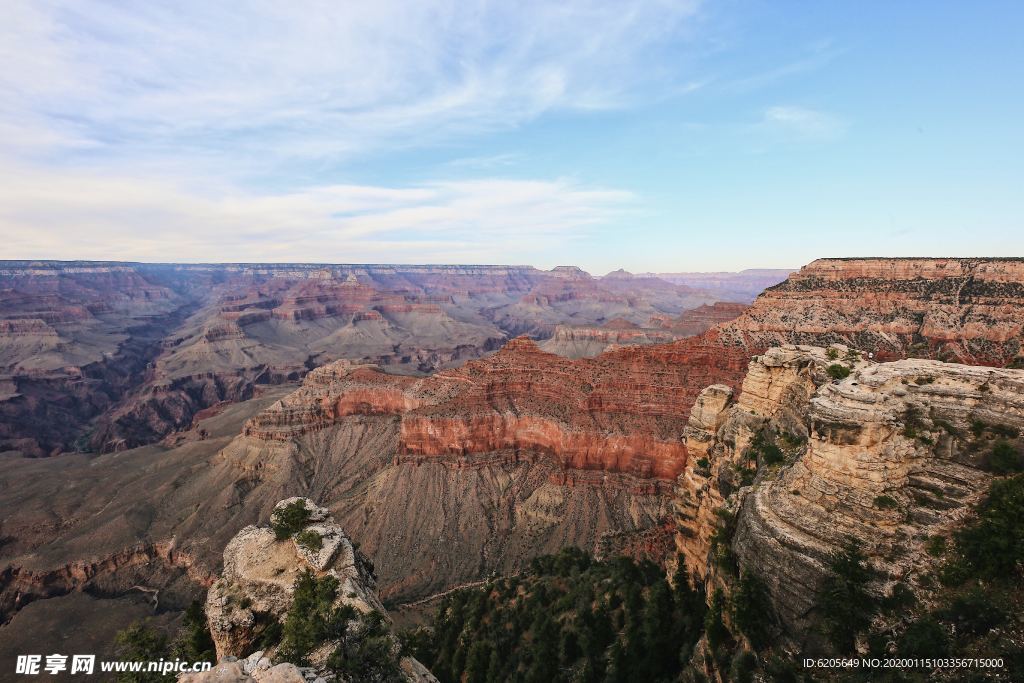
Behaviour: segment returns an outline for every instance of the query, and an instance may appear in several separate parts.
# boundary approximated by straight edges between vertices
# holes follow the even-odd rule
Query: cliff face
[[[637,348],[624,349],[592,359],[570,360],[540,351],[534,342],[520,337],[493,356],[419,380],[385,375],[370,369],[338,363],[312,372],[304,388],[248,422],[245,434],[264,440],[286,439],[330,426],[340,417],[355,414],[392,414],[401,416],[398,461],[471,464],[474,457],[498,453],[505,462],[546,457],[560,469],[627,474],[638,479],[672,481],[682,469],[687,453],[680,439],[694,394],[690,387],[721,368],[721,359],[698,366],[674,363],[682,349],[656,353]],[[725,363],[730,371],[737,358],[728,357]]]
[[[149,280],[129,266],[109,264],[81,264],[73,267],[28,263],[15,268],[0,264],[0,388],[0,450],[16,449],[30,456],[48,455],[69,448],[79,438],[89,422],[118,401],[144,379],[147,364],[158,354],[158,341],[183,319],[189,300],[168,286]]]
[[[990,476],[984,469],[988,446],[980,433],[993,427],[1015,435],[1024,424],[1024,372],[913,359],[884,363],[852,361],[853,373],[841,381],[829,379],[823,370],[831,361],[823,349],[784,346],[753,359],[739,400],[730,405],[727,392],[712,386],[701,396],[687,432],[692,461],[678,482],[677,510],[679,525],[677,545],[700,576],[712,575],[708,527],[721,526],[713,512],[722,506],[734,510],[736,525],[731,546],[740,567],[762,577],[787,632],[798,642],[810,636],[816,590],[826,571],[830,555],[850,536],[860,541],[880,577],[876,590],[883,594],[895,581],[914,582],[931,560],[923,548],[928,539],[956,528],[986,489]],[[783,446],[784,463],[762,468],[750,487],[736,488],[722,474],[752,465],[750,454],[758,455],[758,435]]]
[[[551,337],[540,344],[541,350],[570,358],[594,357],[607,350],[629,345],[655,344],[671,342],[685,335],[666,329],[642,328],[630,323],[629,327],[609,324],[604,326],[592,327],[557,325]]]
[[[741,315],[750,307],[746,304],[726,302],[715,302],[714,304],[701,306],[684,312],[676,319],[661,319],[651,322],[657,322],[659,326],[675,333],[682,337],[698,335],[717,325],[731,321]]]
[[[842,343],[872,354],[881,360],[915,356],[981,365],[1005,366],[1024,356],[1024,259],[822,259],[809,264],[782,283],[766,290],[743,316],[721,327],[723,338],[758,353],[771,346],[788,343],[825,344]]]
[[[717,512],[726,506],[726,499],[744,483],[743,474],[756,472],[757,463],[750,456],[750,448],[760,433],[771,430],[789,435],[790,441],[799,442],[807,437],[806,415],[811,397],[827,379],[825,368],[830,361],[823,349],[812,347],[786,347],[772,349],[751,361],[738,398],[730,387],[714,384],[702,391],[694,405],[685,434],[685,440],[691,465],[678,477],[675,502],[677,530],[676,545],[691,571],[699,577],[707,576],[712,537],[722,524]]]

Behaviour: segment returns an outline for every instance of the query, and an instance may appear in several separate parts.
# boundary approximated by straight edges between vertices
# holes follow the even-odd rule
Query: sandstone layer
[[[1004,366],[1024,361],[1024,259],[820,259],[802,268],[782,283],[766,290],[745,314],[721,327],[723,338],[758,353],[771,346],[788,343],[824,345],[838,343],[857,348],[883,361],[906,357],[924,357],[977,365]]]
[[[627,474],[639,480],[672,481],[681,471],[687,457],[680,438],[695,392],[690,388],[721,369],[733,372],[742,362],[734,356],[712,359],[696,367],[675,362],[684,351],[678,348],[651,351],[637,347],[606,353],[596,359],[571,360],[541,351],[533,341],[521,337],[508,343],[495,355],[421,379],[385,375],[373,369],[341,362],[311,372],[303,388],[248,422],[244,434],[262,440],[283,440],[328,427],[341,417],[354,414],[400,415],[400,437],[395,457],[400,461],[470,464],[474,457],[495,454],[502,460],[547,458],[561,470]],[[700,356],[700,346],[690,352]]]
[[[848,378],[833,381],[824,370],[836,362],[821,348],[791,346],[772,349],[752,361],[738,401],[724,387],[710,387],[700,396],[686,434],[692,463],[679,479],[677,502],[677,546],[699,578],[714,575],[711,532],[722,525],[718,509],[732,510],[736,520],[731,545],[741,569],[754,572],[765,582],[786,632],[799,644],[815,635],[807,629],[815,619],[814,598],[832,555],[849,537],[860,541],[880,577],[874,589],[884,595],[895,581],[910,585],[932,561],[924,549],[927,540],[957,527],[986,490],[991,476],[985,470],[986,446],[979,441],[982,430],[999,429],[1014,435],[1024,426],[1024,372],[916,359],[879,363],[860,360],[837,361],[853,370]],[[757,438],[782,445],[783,463],[760,468],[752,486],[729,479],[738,468],[757,467]]]

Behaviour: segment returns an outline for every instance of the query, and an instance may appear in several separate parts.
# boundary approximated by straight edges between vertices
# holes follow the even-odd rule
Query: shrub
[[[757,660],[754,654],[746,650],[742,650],[737,652],[732,661],[730,669],[730,680],[740,683],[750,683],[753,679],[753,675],[756,668],[756,664]]]
[[[887,495],[881,495],[874,498],[874,505],[880,509],[897,509],[899,506],[897,501],[893,498]]]
[[[917,601],[916,597],[911,589],[905,583],[898,583],[893,586],[890,592],[883,600],[883,606],[886,610],[893,611],[906,611],[915,605]]]
[[[873,575],[856,540],[848,539],[841,550],[833,554],[830,563],[830,573],[823,582],[817,596],[817,606],[823,616],[824,630],[833,647],[840,653],[852,652],[856,636],[868,626],[877,607],[875,598],[868,592],[867,587]]]
[[[925,549],[928,554],[933,557],[941,557],[946,552],[947,544],[946,538],[940,535],[937,535],[930,538],[926,544]]]
[[[194,600],[185,611],[180,628],[171,646],[172,655],[180,659],[195,662],[205,661],[216,662],[215,646],[209,630],[204,608],[202,604]]]
[[[1020,437],[1020,430],[1014,427],[1006,425],[992,425],[989,430],[997,436],[1010,439],[1014,439]]]
[[[720,589],[716,589],[712,596],[712,599],[708,610],[705,616],[704,628],[708,643],[712,650],[716,650],[723,644],[730,634],[724,623],[723,616],[725,600],[724,595]]]
[[[850,368],[836,363],[828,366],[827,371],[828,375],[833,379],[840,380],[847,378],[851,373]]]
[[[780,463],[784,460],[784,453],[778,446],[770,441],[764,430],[760,430],[752,440],[749,448],[745,454],[748,460],[757,461],[759,465],[772,465]]]
[[[322,537],[316,531],[307,529],[296,534],[295,539],[296,543],[301,547],[311,552],[317,552],[322,549],[323,545]]]
[[[774,465],[780,463],[784,460],[784,455],[782,450],[778,446],[769,443],[764,446],[761,451],[762,459],[762,464],[767,465]]]
[[[278,540],[284,540],[302,529],[309,521],[311,513],[305,506],[304,500],[299,499],[281,508],[275,509],[271,516],[271,526]]]
[[[1000,578],[1013,576],[1016,572],[1018,564],[1024,562],[1024,475],[1017,475],[1012,478],[994,481],[990,488],[988,497],[979,507],[978,518],[956,534],[957,548],[967,566],[982,578]]]
[[[347,622],[355,617],[355,610],[349,605],[334,607],[340,582],[330,575],[318,578],[307,570],[295,580],[293,602],[286,616],[282,630],[282,641],[279,653],[282,659],[303,666],[310,652],[327,641],[342,638],[345,633]]]
[[[1022,459],[1021,453],[1008,442],[1005,440],[1001,439],[995,443],[986,460],[986,469],[996,474],[1002,475],[1024,471],[1024,459]]]
[[[949,649],[948,637],[941,624],[930,617],[925,617],[916,621],[909,626],[900,639],[898,646],[898,652],[901,657],[916,658],[934,658],[947,656]]]
[[[826,354],[829,360],[835,360],[839,358],[839,350],[833,347],[828,348]]]
[[[732,622],[747,639],[755,650],[763,650],[769,643],[769,636],[773,612],[772,606],[766,588],[758,576],[745,571],[730,599]]]
[[[327,667],[337,676],[369,683],[387,683],[404,680],[400,669],[395,645],[382,615],[377,612],[372,612],[360,618],[358,629],[343,640],[328,659]],[[483,659],[483,663],[471,662],[481,674],[485,674],[489,656]]]
[[[115,651],[119,659],[135,661],[157,661],[168,657],[168,640],[166,635],[143,622],[135,622],[115,636]],[[116,680],[120,683],[148,683],[168,680],[159,673],[147,672],[126,672],[117,674]]]
[[[955,597],[949,606],[938,611],[938,616],[955,624],[958,632],[968,633],[972,635],[984,635],[1007,619],[1007,613],[993,602],[991,595],[976,586]]]

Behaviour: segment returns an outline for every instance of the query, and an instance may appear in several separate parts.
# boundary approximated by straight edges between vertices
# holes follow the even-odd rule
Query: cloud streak
[[[524,157],[515,150],[435,165],[435,177],[399,183],[358,184],[353,169],[366,160],[430,146],[464,142],[482,134],[512,130],[548,113],[620,108],[674,86],[677,73],[652,65],[652,55],[686,38],[688,23],[698,11],[698,0],[455,2],[449,0],[349,2],[310,0],[298,6],[272,1],[141,3],[58,0],[8,0],[0,30],[0,202],[0,231],[5,257],[167,260],[530,261],[545,250],[589,235],[636,203],[632,194],[561,178],[499,178]]]
[[[0,186],[0,232],[6,241],[4,253],[9,258],[80,258],[158,261],[191,261],[436,262],[458,260],[485,262],[529,261],[538,251],[560,247],[583,237],[588,231],[632,208],[634,196],[617,190],[585,188],[571,180],[531,181],[494,178],[438,182],[407,187],[348,185],[318,186],[283,194],[206,196],[156,180],[49,172],[44,177],[20,176]]]
[[[610,108],[623,105],[644,89],[667,83],[643,58],[652,49],[678,38],[686,20],[696,12],[695,0],[668,3],[649,0],[615,3],[593,1],[502,3],[414,2],[307,2],[301,8],[264,0],[229,3],[93,3],[11,0],[0,36],[0,84],[16,104],[0,109],[0,125],[24,132],[20,139],[4,136],[24,153],[27,139],[42,152],[86,151],[94,155],[193,154],[201,158],[247,154],[267,160],[345,158],[382,147],[420,145],[456,136],[517,126],[548,111]]]

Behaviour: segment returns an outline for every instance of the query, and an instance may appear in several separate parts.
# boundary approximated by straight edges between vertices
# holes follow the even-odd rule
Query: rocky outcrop
[[[629,326],[608,324],[604,326],[592,327],[557,325],[551,337],[540,344],[542,350],[570,358],[594,357],[609,349],[629,345],[652,344],[671,342],[685,335],[677,334],[670,330],[649,328],[642,328],[624,320]]]
[[[332,641],[323,643],[308,655],[310,667],[301,668],[287,662],[279,662],[277,645],[254,652],[256,641],[270,624],[283,622],[293,603],[297,577],[307,572],[315,578],[331,577],[338,582],[334,607],[351,606],[357,614],[386,613],[377,596],[373,565],[358,550],[325,509],[304,498],[293,497],[279,502],[273,511],[275,515],[293,505],[305,506],[307,520],[282,540],[270,527],[249,526],[242,529],[225,547],[223,574],[209,589],[205,612],[221,664],[207,673],[182,676],[179,680],[197,683],[217,681],[301,681],[316,678],[339,643]],[[405,681],[437,681],[414,658],[400,657]],[[309,547],[303,537],[314,533],[319,539],[319,547]],[[398,658],[398,643],[395,639],[394,648]]]
[[[675,500],[677,531],[676,548],[683,556],[690,571],[700,578],[707,577],[713,536],[722,525],[719,511],[725,509],[727,498],[741,486],[744,472],[752,474],[757,468],[756,455],[750,449],[758,435],[769,432],[786,434],[791,442],[806,440],[806,414],[810,398],[828,379],[825,368],[831,362],[825,350],[813,347],[790,346],[772,349],[751,361],[738,398],[730,387],[721,384],[708,387],[696,399],[685,433],[685,440],[690,464],[678,479]],[[837,347],[834,355],[846,351]]]
[[[716,302],[710,305],[706,304],[696,308],[685,311],[676,319],[668,319],[662,318],[651,321],[660,327],[669,330],[681,337],[686,337],[700,334],[717,325],[733,320],[745,312],[750,306],[741,303],[721,302]]]
[[[1024,355],[1024,259],[901,259],[820,259],[806,266],[782,283],[766,290],[745,314],[720,328],[724,339],[759,353],[771,346],[788,343],[824,345],[842,343],[873,354],[876,359],[885,360],[914,356],[981,365],[1007,366]]]
[[[913,359],[878,364],[847,356],[843,350],[792,346],[772,349],[752,361],[739,398],[734,403],[724,387],[709,387],[699,398],[686,433],[691,462],[677,483],[677,547],[701,578],[713,573],[709,530],[722,526],[717,510],[731,509],[736,519],[730,547],[741,570],[754,572],[765,582],[785,631],[800,648],[813,636],[814,598],[831,556],[850,537],[860,542],[880,577],[874,589],[883,595],[897,581],[914,588],[914,582],[934,560],[923,549],[927,540],[957,527],[983,494],[990,478],[985,466],[988,447],[982,435],[990,429],[1014,437],[1024,426],[1024,372]],[[740,467],[756,468],[769,443],[781,457],[737,487],[723,475]],[[834,380],[825,370],[835,364],[853,368],[849,377]]]

